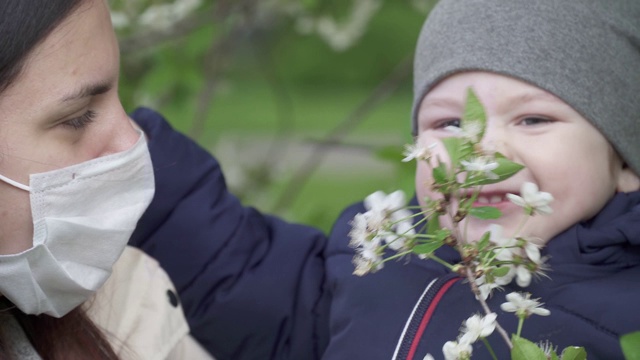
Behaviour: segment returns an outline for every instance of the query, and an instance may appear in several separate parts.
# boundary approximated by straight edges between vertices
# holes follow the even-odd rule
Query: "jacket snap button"
[[[169,289],[167,292],[168,299],[170,303],[173,307],[177,307],[179,303],[179,301],[178,297],[173,291]]]

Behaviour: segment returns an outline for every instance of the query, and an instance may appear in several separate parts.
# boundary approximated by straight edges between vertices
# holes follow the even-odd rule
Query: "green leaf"
[[[485,131],[486,125],[486,116],[484,108],[475,93],[471,87],[469,87],[467,92],[467,96],[463,115],[462,119],[462,123],[465,124],[465,122],[476,122],[480,124],[482,129],[478,136],[478,140],[482,139]]]
[[[492,171],[495,174],[500,177],[500,181],[504,180],[514,175],[518,172],[524,168],[524,166],[518,163],[509,160],[503,157],[496,157],[496,161],[499,167]]]
[[[493,269],[491,272],[492,275],[497,278],[497,277],[501,277],[505,276],[509,272],[510,268],[506,266],[501,266]]]
[[[433,168],[432,175],[433,178],[436,183],[442,185],[447,183],[447,171],[446,167],[444,163],[440,163],[437,167]]]
[[[443,242],[447,237],[451,235],[451,231],[448,229],[438,229],[434,234],[434,238],[435,240]]]
[[[469,209],[469,215],[481,219],[485,220],[490,219],[497,219],[502,216],[502,212],[498,209],[494,207],[488,206],[483,206],[481,207],[473,207]]]
[[[472,187],[473,186],[491,184],[500,182],[505,180],[511,177],[524,168],[524,166],[520,164],[511,161],[501,156],[496,156],[495,160],[498,164],[498,167],[491,172],[498,176],[496,179],[491,179],[484,177],[476,177],[466,180],[462,186],[464,188]]]
[[[456,137],[449,137],[447,138],[443,138],[442,141],[447,151],[453,168],[457,168],[460,162],[461,158],[461,151],[462,145],[464,141],[462,138]]]
[[[532,342],[526,339],[513,335],[512,338],[513,347],[511,351],[511,360],[547,360],[546,356],[542,349]]]
[[[587,358],[587,354],[584,348],[582,347],[567,347],[562,351],[561,360],[586,360]]]
[[[621,336],[620,341],[621,347],[626,360],[640,360],[640,331],[629,333]]]
[[[485,248],[489,245],[490,237],[491,233],[488,231],[484,233],[479,241],[477,246],[479,250],[483,250]]]
[[[467,160],[472,157],[473,157],[475,151],[474,146],[474,145],[469,142],[463,141],[461,144],[459,151],[459,159],[462,160]]]
[[[432,235],[436,233],[440,228],[439,217],[434,215],[435,216],[430,217],[427,224],[427,233],[428,235]]]
[[[435,240],[437,241],[432,241],[424,243],[422,243],[413,247],[413,252],[417,254],[430,254],[437,250],[437,249],[443,245],[442,241]]]

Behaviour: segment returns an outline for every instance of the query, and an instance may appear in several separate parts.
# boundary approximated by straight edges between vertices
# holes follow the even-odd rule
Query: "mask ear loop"
[[[31,189],[29,186],[25,185],[13,180],[8,178],[3,175],[0,174],[0,180],[8,184],[18,188],[26,191],[30,193]]]

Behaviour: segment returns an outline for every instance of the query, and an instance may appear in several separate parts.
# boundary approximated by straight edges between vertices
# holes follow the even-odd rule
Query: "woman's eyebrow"
[[[103,94],[111,90],[114,84],[113,81],[105,81],[103,82],[95,83],[82,86],[79,90],[64,96],[60,102],[65,103],[87,97],[92,96]]]

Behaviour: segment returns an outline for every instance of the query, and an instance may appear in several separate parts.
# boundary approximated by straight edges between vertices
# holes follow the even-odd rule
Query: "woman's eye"
[[[79,130],[83,129],[88,125],[94,121],[96,114],[96,112],[92,110],[89,110],[79,117],[65,121],[62,125],[70,128],[74,130]]]
[[[530,126],[542,124],[551,123],[555,121],[553,120],[548,118],[538,117],[527,117],[522,119],[520,123],[524,125]]]

